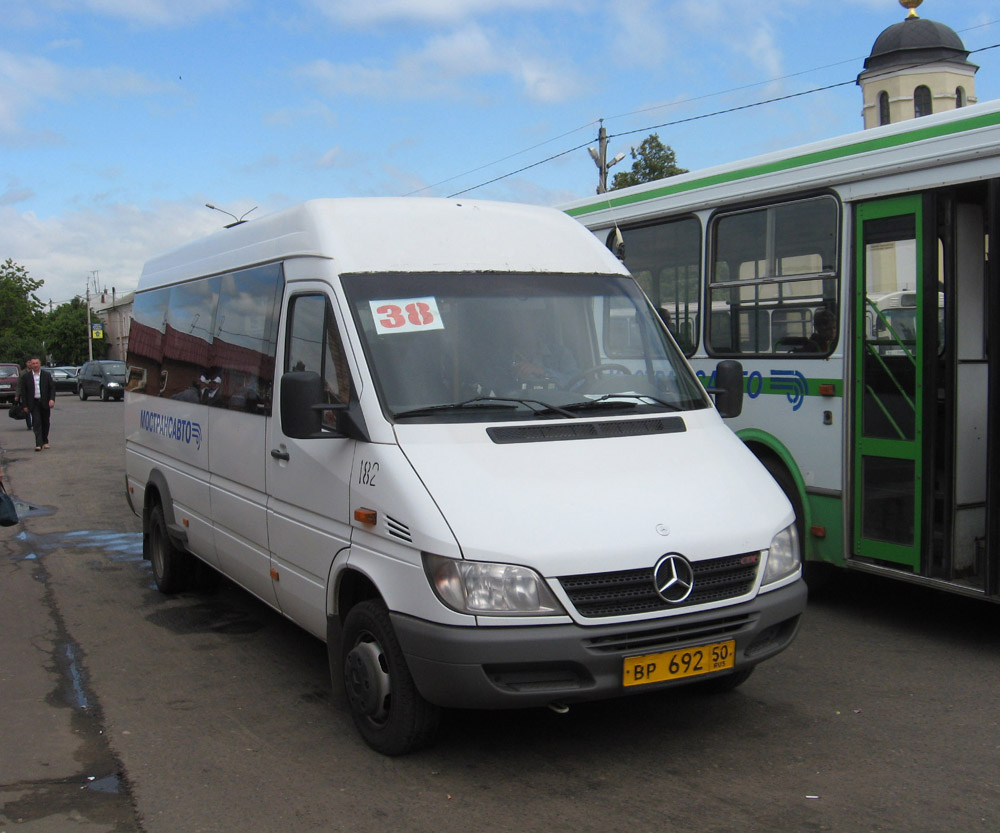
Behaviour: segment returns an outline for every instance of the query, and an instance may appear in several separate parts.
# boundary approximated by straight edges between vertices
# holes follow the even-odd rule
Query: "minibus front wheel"
[[[390,756],[405,754],[429,744],[436,732],[440,718],[440,709],[429,703],[420,695],[411,676],[385,606],[381,601],[369,599],[358,603],[348,613],[342,630],[341,649],[345,689],[354,722],[367,743],[377,751]]]

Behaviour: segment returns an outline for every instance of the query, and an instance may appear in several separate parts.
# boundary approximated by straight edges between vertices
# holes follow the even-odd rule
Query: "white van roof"
[[[294,257],[311,256],[331,259],[339,273],[410,272],[540,272],[628,274],[620,262],[579,223],[556,209],[507,203],[470,200],[414,198],[348,198],[313,200],[265,217],[236,225],[154,257],[145,265],[139,284],[139,290]]]

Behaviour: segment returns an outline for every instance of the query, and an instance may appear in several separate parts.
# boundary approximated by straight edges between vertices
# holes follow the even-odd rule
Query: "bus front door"
[[[921,550],[928,530],[923,509],[926,484],[924,463],[925,433],[925,389],[931,382],[925,360],[927,319],[924,308],[925,282],[930,281],[936,297],[936,255],[928,256],[924,242],[929,235],[924,223],[928,209],[920,196],[884,200],[858,205],[855,222],[856,276],[854,358],[853,557],[921,573]]]

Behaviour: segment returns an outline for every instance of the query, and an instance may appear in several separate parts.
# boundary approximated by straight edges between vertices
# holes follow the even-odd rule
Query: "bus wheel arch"
[[[804,497],[804,488],[794,462],[767,443],[752,439],[744,438],[746,444],[785,493],[792,505],[796,518],[796,527],[799,537],[803,563],[803,575],[811,591],[817,591],[830,584],[836,569],[833,565],[825,561],[807,559],[807,532],[810,528],[809,506]]]
[[[794,462],[789,455],[778,450],[772,445],[757,439],[740,435],[744,442],[782,489],[792,506],[795,513],[797,530],[804,548],[805,534],[809,520],[806,514],[808,510],[804,495],[801,479]]]

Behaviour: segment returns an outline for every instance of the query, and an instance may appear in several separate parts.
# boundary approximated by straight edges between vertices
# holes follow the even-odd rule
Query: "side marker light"
[[[354,519],[360,523],[371,526],[375,525],[377,521],[377,511],[365,508],[359,508],[354,511]]]

